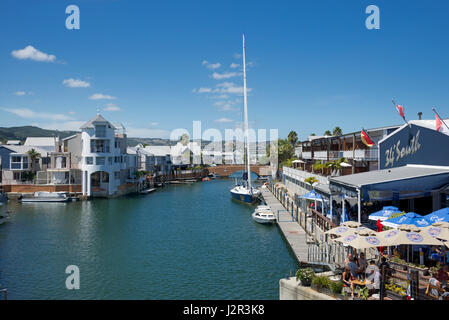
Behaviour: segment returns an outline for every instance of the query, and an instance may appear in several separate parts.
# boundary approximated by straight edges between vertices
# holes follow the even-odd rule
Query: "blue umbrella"
[[[384,206],[382,210],[375,212],[369,215],[369,220],[373,220],[375,221],[379,220],[383,221],[389,219],[390,216],[395,213],[401,213],[401,212],[397,207],[391,206]]]
[[[301,198],[305,199],[312,200],[322,201],[322,196],[314,191],[314,190],[311,191],[301,196]]]
[[[400,226],[398,225],[410,224],[414,225],[418,227],[425,227],[431,225],[431,224],[424,219],[424,217],[418,214],[413,212],[409,212],[404,215],[386,220],[383,223],[383,225],[394,228]]]
[[[449,208],[444,208],[442,209],[441,209],[426,215],[425,217],[424,215],[424,220],[428,222],[431,224],[438,222],[449,222]]]

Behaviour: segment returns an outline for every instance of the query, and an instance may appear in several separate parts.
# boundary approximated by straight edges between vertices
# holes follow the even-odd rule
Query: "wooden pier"
[[[282,233],[295,255],[299,263],[308,263],[308,253],[307,234],[297,221],[291,211],[288,211],[271,192],[268,188],[262,188],[262,195],[266,204],[270,207],[272,211],[277,217],[277,224],[282,232]]]

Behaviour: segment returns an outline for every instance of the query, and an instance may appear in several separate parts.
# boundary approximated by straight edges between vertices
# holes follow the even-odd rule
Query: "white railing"
[[[288,176],[295,179],[303,181],[307,178],[310,177],[314,177],[322,184],[328,184],[329,182],[327,178],[316,173],[312,173],[301,170],[295,169],[288,167],[283,166],[283,173]]]
[[[373,148],[371,149],[357,149],[353,151],[352,150],[348,151],[344,151],[343,154],[344,157],[349,159],[364,160],[377,160],[378,158],[378,148]]]
[[[315,151],[314,154],[314,159],[321,160],[327,160],[327,155],[328,155],[327,151]]]
[[[302,154],[302,158],[305,159],[312,159],[312,153],[309,151],[303,151]]]

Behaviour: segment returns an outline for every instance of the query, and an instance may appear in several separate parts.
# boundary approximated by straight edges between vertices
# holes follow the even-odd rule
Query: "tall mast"
[[[245,130],[245,134],[247,153],[247,176],[248,186],[251,191],[251,180],[250,161],[250,157],[249,136],[248,120],[247,101],[247,97],[246,76],[246,72],[245,51],[245,41],[244,32],[243,35],[243,83],[244,105],[244,116]]]

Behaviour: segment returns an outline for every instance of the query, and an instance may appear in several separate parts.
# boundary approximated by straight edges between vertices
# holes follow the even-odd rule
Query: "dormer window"
[[[106,125],[95,125],[95,133],[96,137],[105,137],[106,135]]]

